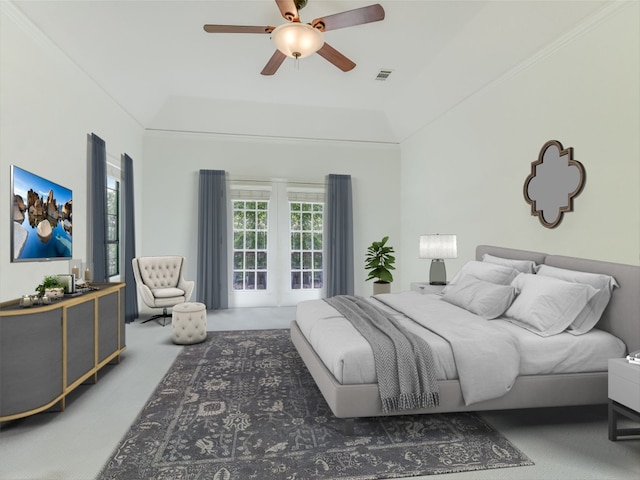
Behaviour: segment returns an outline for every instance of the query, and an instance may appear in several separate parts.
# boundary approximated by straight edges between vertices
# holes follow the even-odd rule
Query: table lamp
[[[432,259],[429,276],[429,283],[432,285],[447,285],[444,259],[448,259],[457,258],[457,246],[456,235],[448,234],[428,234],[420,236],[419,253],[420,258]]]

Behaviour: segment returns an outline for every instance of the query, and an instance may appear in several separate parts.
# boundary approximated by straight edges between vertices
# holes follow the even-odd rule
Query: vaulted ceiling
[[[556,43],[609,6],[612,1],[515,0],[507,1],[459,0],[379,0],[387,15],[383,21],[325,32],[325,41],[355,62],[356,68],[345,74],[317,54],[297,62],[288,58],[274,76],[259,75],[275,48],[268,34],[206,34],[203,24],[278,25],[285,22],[274,0],[243,1],[97,0],[10,0],[11,4],[146,129],[375,142],[398,143],[467,98]],[[300,12],[302,22],[376,2],[311,0]],[[380,70],[393,71],[386,81],[375,80]]]

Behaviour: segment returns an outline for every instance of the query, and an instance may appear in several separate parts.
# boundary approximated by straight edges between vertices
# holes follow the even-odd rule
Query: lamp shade
[[[457,258],[457,244],[456,235],[446,234],[428,234],[420,236],[419,253],[420,258],[441,259],[446,259]]]
[[[271,38],[274,42],[278,50],[287,56],[293,58],[304,58],[316,52],[323,46],[324,42],[323,33],[319,30],[306,23],[292,22],[279,25],[271,32]]]

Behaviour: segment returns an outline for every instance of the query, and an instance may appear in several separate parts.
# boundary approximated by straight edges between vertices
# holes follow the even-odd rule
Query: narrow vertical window
[[[268,209],[269,201],[243,200],[233,200],[233,286],[234,290],[267,290]]]
[[[295,290],[304,289],[320,289],[323,285],[323,203],[290,201],[290,240],[291,262],[291,289]]]
[[[107,225],[106,246],[107,250],[106,254],[107,260],[107,277],[119,275],[120,257],[120,237],[119,233],[120,217],[120,182],[115,178],[111,177],[107,177]]]

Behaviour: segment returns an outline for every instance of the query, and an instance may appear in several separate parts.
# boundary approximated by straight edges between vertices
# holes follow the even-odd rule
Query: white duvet
[[[404,326],[429,342],[434,356],[438,379],[459,379],[459,374],[455,357],[449,342],[436,333],[423,326],[433,322],[454,322],[468,327],[462,330],[472,333],[486,324],[495,332],[500,332],[499,336],[508,335],[517,349],[519,359],[511,367],[515,369],[514,375],[526,375],[607,371],[607,359],[624,356],[625,346],[623,342],[609,333],[595,329],[586,334],[578,336],[563,333],[549,337],[541,337],[503,319],[485,320],[466,311],[441,300],[439,295],[425,295],[415,292],[406,292],[399,294],[379,295],[373,302],[388,309],[380,300],[393,307],[395,314]],[[372,351],[368,343],[345,318],[323,300],[300,302],[297,308],[296,320],[302,332],[326,366],[341,384],[376,383],[376,377]],[[492,397],[483,392],[479,395],[465,396],[465,403],[469,404]],[[484,376],[473,381],[483,383],[489,381],[491,372],[486,370]],[[513,363],[511,352],[506,351],[504,357]]]

